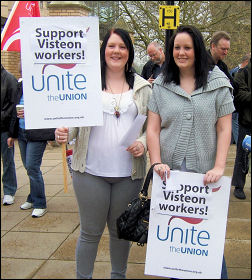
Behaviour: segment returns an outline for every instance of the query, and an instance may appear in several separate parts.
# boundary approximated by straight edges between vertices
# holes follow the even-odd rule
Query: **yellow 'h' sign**
[[[181,7],[172,5],[170,6],[163,5],[159,7],[159,28],[162,29],[177,29],[179,22],[180,8]]]

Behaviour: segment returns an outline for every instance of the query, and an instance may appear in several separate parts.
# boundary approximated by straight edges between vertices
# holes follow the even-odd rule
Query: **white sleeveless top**
[[[130,153],[124,149],[126,147],[120,147],[119,142],[131,126],[137,114],[137,108],[133,100],[133,90],[130,90],[121,94],[114,94],[103,91],[102,93],[103,107],[103,126],[92,127],[89,139],[87,156],[86,161],[86,167],[85,172],[98,176],[109,177],[126,177],[131,176],[132,168],[132,157]],[[121,116],[117,119],[115,115],[114,116],[115,110],[114,108],[120,101],[119,110]]]

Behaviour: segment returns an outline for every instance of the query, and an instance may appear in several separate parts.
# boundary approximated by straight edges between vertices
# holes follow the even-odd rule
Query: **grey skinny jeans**
[[[110,255],[112,271],[111,272],[111,279],[126,279],[126,274],[127,264],[130,247],[130,242],[122,239],[117,239],[116,220],[126,208],[128,204],[132,199],[137,197],[141,189],[143,179],[138,179],[133,181],[130,177],[115,178],[94,176],[90,174],[73,171],[73,185],[79,207],[80,221],[80,235],[77,242],[76,253],[76,275],[77,279],[91,279],[93,274],[94,264],[96,258],[99,242],[107,222],[110,238]]]

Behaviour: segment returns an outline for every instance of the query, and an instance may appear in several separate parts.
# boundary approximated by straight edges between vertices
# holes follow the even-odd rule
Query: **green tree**
[[[207,48],[209,48],[209,44],[212,34],[216,31],[223,30],[231,34],[231,48],[226,60],[227,64],[231,68],[237,65],[244,54],[250,50],[251,46],[251,1],[174,1],[175,5],[179,5],[180,9],[180,25],[190,24],[195,26],[202,32]],[[159,28],[159,5],[166,5],[166,1],[120,1],[120,13],[124,18],[130,28],[134,31],[135,45],[139,58],[142,59],[146,54],[146,48],[151,41],[156,40],[164,45],[165,39],[165,31],[160,29]]]
[[[180,7],[180,25],[184,25],[188,24],[196,26],[202,32],[207,48],[209,48],[209,44],[211,37],[215,31],[223,30],[227,32],[231,35],[231,48],[225,61],[230,69],[238,65],[243,55],[250,51],[251,47],[251,1],[174,1],[174,3]],[[147,61],[146,50],[149,43],[154,40],[158,41],[161,45],[165,46],[165,30],[159,28],[159,5],[166,5],[167,1],[86,1],[86,3],[92,10],[92,14],[99,16],[100,22],[100,36],[102,40],[105,33],[109,29],[121,18],[126,22],[127,26],[134,34],[134,44],[136,52],[136,57],[140,64],[144,64]]]
[[[119,5],[119,1],[86,1],[85,3],[90,9],[91,7],[91,15],[95,15],[99,17],[99,23],[100,39],[103,40],[103,38],[108,30],[113,27],[114,23],[119,19],[120,15]]]

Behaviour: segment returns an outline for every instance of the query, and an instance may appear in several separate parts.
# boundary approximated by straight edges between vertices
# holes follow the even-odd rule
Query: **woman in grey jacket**
[[[233,100],[231,95],[232,87],[226,75],[213,63],[212,59],[206,51],[201,33],[194,26],[180,26],[170,41],[169,50],[169,58],[164,67],[163,74],[155,80],[153,88],[153,94],[148,105],[149,111],[148,116],[147,137],[147,141],[151,164],[158,162],[162,162],[162,164],[156,165],[154,169],[164,181],[166,172],[169,178],[170,169],[173,169],[198,173],[205,173],[204,180],[204,185],[218,181],[224,173],[227,155],[230,143],[231,133],[231,117],[234,110]],[[227,272],[224,257],[221,278],[227,278]]]
[[[110,238],[110,251],[112,271],[111,279],[126,278],[127,261],[131,242],[117,238],[116,220],[126,208],[129,202],[138,195],[145,175],[146,165],[146,140],[145,131],[146,125],[143,126],[138,139],[126,149],[120,147],[120,141],[131,125],[138,114],[147,115],[147,104],[152,91],[149,83],[138,75],[132,72],[132,65],[134,58],[133,44],[127,31],[120,29],[112,29],[105,37],[101,49],[101,67],[102,87],[103,113],[104,125],[98,127],[60,128],[56,129],[55,134],[58,143],[65,143],[76,137],[72,163],[73,175],[73,184],[79,207],[81,224],[80,235],[76,248],[77,278],[92,278],[93,271],[98,245],[107,222]]]

